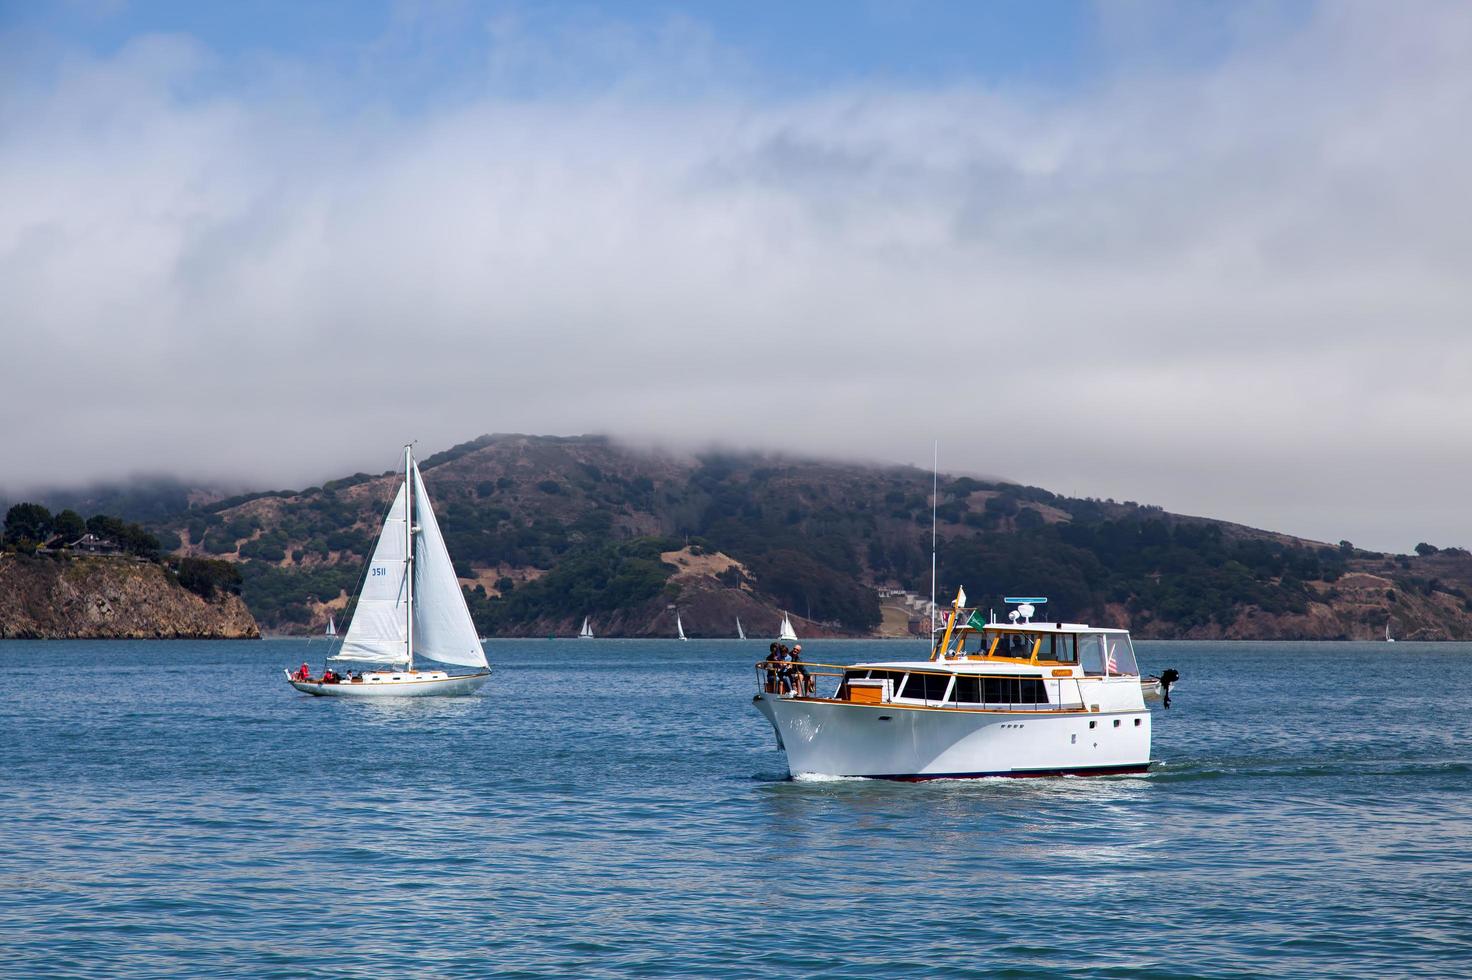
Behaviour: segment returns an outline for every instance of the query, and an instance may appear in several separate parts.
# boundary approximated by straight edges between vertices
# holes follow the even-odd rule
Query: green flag
[[[966,624],[967,627],[973,629],[981,629],[988,624],[981,618],[980,610],[975,610],[970,616]]]

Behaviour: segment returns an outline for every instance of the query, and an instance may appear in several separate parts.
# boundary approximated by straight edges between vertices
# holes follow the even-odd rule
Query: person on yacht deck
[[[774,640],[769,646],[768,664],[765,675],[765,693],[776,693],[778,681],[778,671],[772,664],[777,659],[778,645]]]
[[[793,647],[789,657],[792,665],[789,669],[792,679],[792,686],[796,694],[800,696],[810,694],[814,682],[801,662],[800,652],[802,648],[800,644]]]

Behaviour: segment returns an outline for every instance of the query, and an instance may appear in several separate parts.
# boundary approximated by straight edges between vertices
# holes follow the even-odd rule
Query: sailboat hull
[[[297,680],[287,674],[288,683],[300,692],[319,697],[339,697],[373,699],[407,697],[447,697],[472,695],[489,680],[491,671],[485,670],[470,674],[454,675],[438,671],[426,672],[375,673],[358,680],[327,683]]]

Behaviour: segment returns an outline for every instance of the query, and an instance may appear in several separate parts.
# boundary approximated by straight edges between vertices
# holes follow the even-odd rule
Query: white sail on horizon
[[[331,613],[329,615],[329,620],[325,630],[325,635],[329,637],[335,637],[337,633],[334,619]]]
[[[579,634],[579,638],[595,638],[590,626],[589,617],[585,615],[580,633]]]
[[[741,623],[739,616],[736,619],[736,624],[738,635],[738,639],[742,640],[746,640],[747,638]]]
[[[677,622],[678,640],[688,640],[683,630],[682,623],[679,613],[677,611]]]
[[[784,611],[782,624],[781,625],[778,639],[785,641],[794,641],[798,639],[788,613]]]

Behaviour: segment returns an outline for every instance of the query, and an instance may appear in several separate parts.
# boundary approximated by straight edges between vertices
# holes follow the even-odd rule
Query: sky
[[[937,439],[942,470],[1003,477],[1069,494],[1127,500],[1380,550],[1406,551],[1419,541],[1472,547],[1472,279],[1472,5],[1461,3],[843,2],[751,3],[238,2],[0,2],[0,490],[162,473],[259,487],[300,486],[358,470],[384,471],[410,438],[427,454],[485,432],[602,433],[678,448],[716,445],[928,466]]]

